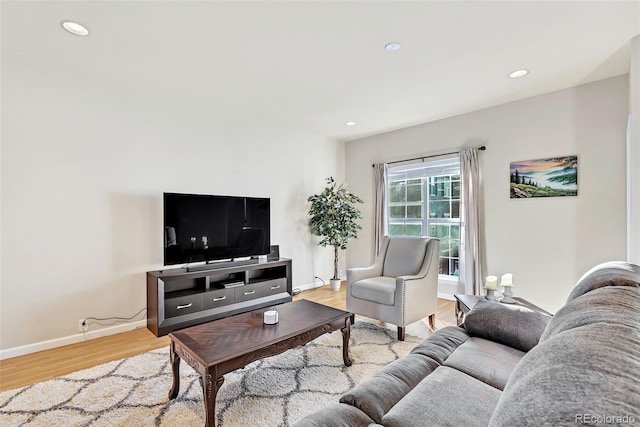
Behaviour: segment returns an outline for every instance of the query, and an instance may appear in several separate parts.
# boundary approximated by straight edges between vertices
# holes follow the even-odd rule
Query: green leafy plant
[[[307,201],[311,203],[309,211],[309,225],[312,234],[322,237],[318,244],[323,247],[334,246],[334,270],[332,280],[338,280],[338,251],[346,249],[346,245],[353,238],[357,238],[357,232],[363,228],[356,221],[362,217],[361,212],[355,207],[356,203],[363,203],[361,199],[347,190],[344,184],[337,185],[333,177],[328,177],[327,186],[322,193],[310,196]]]

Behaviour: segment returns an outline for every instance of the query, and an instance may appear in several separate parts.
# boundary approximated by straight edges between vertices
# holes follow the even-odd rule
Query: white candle
[[[487,276],[485,280],[485,289],[488,290],[496,290],[497,288],[497,277],[495,276]]]
[[[264,312],[264,314],[263,323],[269,325],[277,324],[279,320],[279,318],[277,310],[269,310]]]
[[[504,287],[505,286],[510,287],[508,286],[513,286],[512,278],[512,274],[511,273],[507,273],[507,274],[502,275],[501,281],[501,285]]]

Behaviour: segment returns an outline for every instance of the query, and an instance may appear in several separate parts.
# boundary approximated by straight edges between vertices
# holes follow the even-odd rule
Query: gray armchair
[[[406,326],[428,316],[430,328],[435,329],[435,314],[436,310],[439,262],[439,239],[424,237],[389,237],[385,235],[380,252],[373,265],[365,268],[353,268],[347,270],[347,284],[346,309],[350,312],[397,325],[399,341],[404,341]]]

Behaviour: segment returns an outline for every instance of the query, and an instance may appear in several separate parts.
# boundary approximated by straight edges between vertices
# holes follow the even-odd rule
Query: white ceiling
[[[226,1],[139,1],[1,1],[2,55],[22,55],[49,67],[80,70],[87,76],[127,87],[158,91],[217,108],[231,109],[246,117],[256,117],[342,140],[349,140],[476,110],[628,72],[629,66],[629,40],[640,33],[640,1],[294,1]],[[74,36],[61,29],[62,20],[76,20],[90,29],[89,37]],[[532,70],[526,78],[512,80],[506,76],[519,67]],[[401,43],[401,49],[391,54],[383,46],[392,40]],[[352,128],[343,124],[351,119],[358,123]]]

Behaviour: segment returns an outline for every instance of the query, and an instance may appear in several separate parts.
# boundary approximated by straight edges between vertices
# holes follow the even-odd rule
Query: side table
[[[486,299],[481,296],[458,294],[453,295],[456,299],[455,310],[456,322],[459,327],[464,321],[464,317],[473,307],[479,300]],[[525,307],[538,312],[551,316],[552,314],[520,297],[514,297],[516,304],[507,304],[509,305],[513,305]]]

